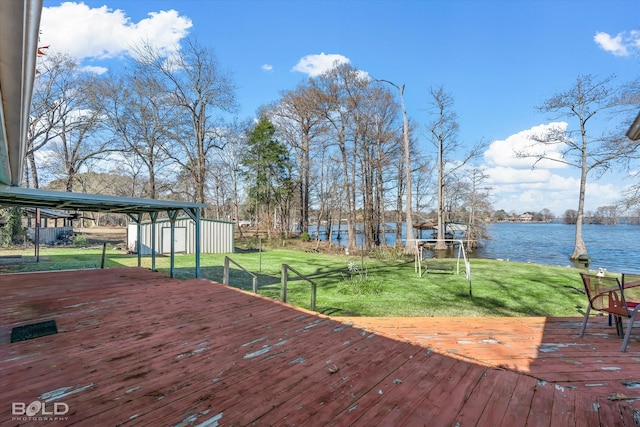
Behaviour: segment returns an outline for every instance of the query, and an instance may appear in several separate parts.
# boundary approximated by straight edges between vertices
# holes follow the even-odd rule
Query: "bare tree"
[[[322,138],[327,134],[327,125],[318,106],[317,92],[312,88],[306,85],[300,85],[295,90],[283,92],[280,101],[270,109],[269,114],[283,139],[293,150],[297,159],[298,171],[300,184],[299,189],[299,201],[300,211],[298,228],[301,233],[307,232],[309,224],[309,212],[311,195],[310,191],[312,178],[311,161],[312,156],[322,145]]]
[[[201,45],[195,39],[189,38],[180,51],[172,55],[167,56],[147,42],[136,48],[136,60],[157,74],[158,78],[162,79],[167,101],[180,110],[181,118],[180,124],[167,131],[173,140],[181,149],[180,153],[170,153],[193,181],[195,202],[206,203],[206,184],[208,173],[208,161],[211,150],[223,148],[223,138],[219,131],[225,127],[221,117],[214,117],[214,113],[229,113],[237,110],[235,88],[228,73],[222,70],[214,53]]]
[[[574,249],[569,259],[574,260],[588,253],[582,235],[582,228],[584,217],[585,194],[588,175],[593,172],[597,179],[616,163],[625,163],[630,158],[636,156],[640,141],[632,141],[624,136],[619,129],[601,131],[601,133],[589,132],[592,124],[596,127],[596,122],[603,126],[606,120],[613,118],[620,120],[620,113],[632,98],[626,90],[613,86],[614,76],[602,78],[590,75],[578,76],[574,85],[567,90],[556,93],[537,108],[540,112],[551,115],[553,120],[564,119],[572,121],[575,128],[566,130],[556,128],[543,135],[536,135],[531,138],[536,144],[516,154],[520,157],[536,159],[534,165],[543,160],[557,162],[580,169],[580,185],[578,203],[575,219],[576,228]],[[548,147],[556,147],[561,156],[548,155]],[[565,223],[568,217],[565,212]],[[573,217],[569,220],[573,223]]]
[[[414,253],[417,249],[413,229],[412,211],[411,213],[412,205],[411,160],[410,147],[409,124],[406,111],[404,99],[404,94],[405,84],[399,85],[387,80],[379,80],[391,85],[397,89],[399,94],[403,125],[403,142],[405,170],[404,183],[406,189],[405,204],[405,220],[406,226],[405,239],[406,237],[405,253]]]
[[[51,128],[45,133],[46,138],[42,139],[39,144],[31,144],[32,153],[47,144],[48,150],[44,166],[56,177],[65,179],[65,191],[74,191],[74,182],[78,173],[89,170],[94,163],[104,159],[115,150],[110,139],[105,134],[101,133],[103,122],[102,110],[98,109],[91,101],[91,93],[90,89],[95,83],[94,78],[88,74],[80,72],[75,62],[66,58],[60,60],[59,64],[62,68],[56,77],[55,82],[57,98],[51,98],[47,101],[51,109],[47,112]]]
[[[459,126],[457,120],[457,114],[453,109],[454,100],[451,94],[447,92],[441,87],[430,89],[431,100],[430,111],[435,117],[428,125],[429,138],[437,150],[438,175],[437,190],[438,197],[437,234],[436,250],[446,249],[445,234],[446,221],[445,216],[446,212],[445,197],[447,176],[454,173],[461,168],[470,160],[477,157],[486,145],[482,143],[475,144],[461,159],[454,162],[453,155],[461,148],[461,144],[457,139],[457,133]]]
[[[70,111],[64,100],[66,89],[73,84],[74,74],[77,68],[77,64],[70,56],[59,53],[54,53],[45,57],[40,58],[40,62],[34,83],[34,87],[31,106],[25,159],[26,163],[25,172],[25,181],[28,187],[39,188],[38,166],[35,157],[36,153],[59,135],[61,121]]]
[[[613,205],[607,206],[601,206],[597,208],[593,216],[593,224],[609,225],[618,224],[619,220],[620,207]]]
[[[239,223],[241,219],[240,213],[241,197],[240,189],[241,185],[241,165],[243,154],[247,150],[246,139],[251,126],[249,122],[235,122],[229,126],[223,149],[214,151],[214,158],[212,162],[215,172],[211,171],[210,178],[222,191],[229,186],[225,199],[229,199],[232,205],[231,210],[239,232],[242,237],[242,229]],[[223,198],[222,194],[218,194],[219,198]]]
[[[484,185],[484,183],[488,177],[484,170],[476,167],[471,170],[469,174],[465,174],[466,182],[466,189],[463,200],[462,210],[467,213],[467,230],[466,234],[467,246],[470,248],[476,247],[480,239],[487,237],[487,225],[490,220],[492,208],[490,200],[490,188]]]
[[[105,124],[115,137],[115,145],[120,151],[120,161],[131,164],[130,172],[137,173],[136,163],[142,163],[148,183],[142,195],[154,199],[158,196],[163,171],[170,165],[168,161],[171,150],[167,128],[176,128],[178,120],[176,108],[169,103],[161,81],[157,79],[155,74],[146,72],[144,65],[134,62],[133,69],[119,77],[111,75],[98,79],[92,89],[94,93],[93,100],[97,107],[104,112]]]
[[[347,64],[342,64],[337,66],[310,82],[318,94],[318,105],[324,118],[332,130],[334,140],[339,153],[343,176],[343,195],[345,202],[347,218],[348,250],[356,249],[356,207],[355,171],[352,160],[356,149],[354,140],[351,134],[354,124],[354,116],[350,113],[357,102],[356,94],[359,85],[365,84],[362,77],[357,70]]]

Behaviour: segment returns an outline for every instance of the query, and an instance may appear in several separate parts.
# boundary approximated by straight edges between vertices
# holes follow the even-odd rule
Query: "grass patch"
[[[263,252],[252,252],[229,254],[232,259],[258,276],[259,294],[279,299],[281,283],[281,266],[285,262],[317,283],[317,311],[334,315],[389,316],[581,316],[586,308],[586,299],[578,270],[574,268],[504,261],[471,259],[473,297],[469,298],[469,285],[461,265],[461,274],[425,274],[420,278],[414,271],[413,260],[402,257],[361,258],[284,249],[273,249]],[[101,247],[85,248],[41,248],[41,261],[37,263],[33,261],[33,250],[0,251],[0,271],[7,272],[94,268],[100,267],[102,251]],[[287,296],[289,304],[310,308],[311,284],[295,276],[289,279]],[[223,276],[224,254],[204,254],[201,258],[202,277],[221,282]],[[109,248],[105,261],[105,268],[137,266],[137,256]],[[190,255],[176,255],[176,276],[183,278],[194,278],[194,257]],[[230,277],[231,285],[248,291],[252,288],[252,276],[232,266]],[[156,256],[156,269],[169,274],[169,256]],[[151,268],[151,258],[145,255],[140,266]],[[351,262],[358,267],[358,272],[348,270]],[[457,260],[451,259],[445,261],[454,265]],[[23,255],[11,259],[7,255]]]

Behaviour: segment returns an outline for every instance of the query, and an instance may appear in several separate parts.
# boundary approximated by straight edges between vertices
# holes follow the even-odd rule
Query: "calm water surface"
[[[565,266],[573,265],[568,258],[573,251],[575,235],[575,226],[558,223],[495,223],[489,226],[490,240],[483,241],[484,245],[474,252],[471,257],[487,258]],[[623,224],[615,225],[588,225],[583,225],[583,236],[591,261],[589,267],[595,269],[602,267],[612,272],[640,273],[640,226]],[[337,240],[335,232],[332,238],[336,244],[346,244],[347,239],[344,227],[342,227],[342,240]],[[387,245],[393,245],[395,241],[395,233],[386,233]],[[361,245],[362,234],[357,236],[357,244]],[[320,226],[321,237],[325,230]],[[394,224],[387,224],[389,231]],[[311,235],[316,231],[310,227]]]
[[[485,246],[478,250],[478,256],[484,258],[496,258],[555,265],[571,265],[569,257],[573,251],[575,236],[575,226],[558,223],[495,223],[490,226],[489,231],[491,239],[484,242]],[[592,225],[588,224],[583,226],[583,238],[587,247],[588,253],[591,258],[590,268],[596,269],[601,267],[613,272],[640,272],[640,226],[623,224],[615,225]]]

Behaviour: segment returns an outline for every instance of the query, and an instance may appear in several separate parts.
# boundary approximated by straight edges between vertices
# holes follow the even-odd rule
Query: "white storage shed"
[[[234,222],[209,219],[200,219],[200,253],[234,253]],[[195,221],[187,217],[175,219],[174,238],[175,253],[183,253],[190,254],[195,253]],[[155,249],[157,254],[169,254],[171,250],[171,233],[170,220],[159,220],[155,222]],[[152,222],[144,222],[140,224],[141,230],[141,255],[151,255],[152,241]],[[137,223],[130,223],[127,228],[127,245],[130,252],[136,253],[137,247]]]

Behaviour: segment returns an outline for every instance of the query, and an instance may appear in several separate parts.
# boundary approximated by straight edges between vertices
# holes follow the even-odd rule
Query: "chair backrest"
[[[622,286],[624,290],[624,295],[628,305],[634,305],[629,303],[630,300],[636,303],[640,302],[640,274],[628,273],[622,273]]]
[[[629,311],[624,296],[620,282],[616,277],[601,277],[589,274],[580,273],[591,307],[596,310],[620,315],[629,317]]]

